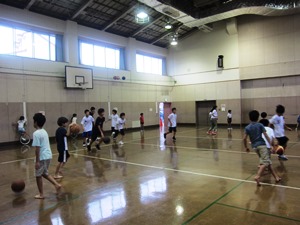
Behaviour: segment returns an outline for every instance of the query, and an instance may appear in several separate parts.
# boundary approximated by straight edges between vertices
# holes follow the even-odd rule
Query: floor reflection
[[[114,152],[113,159],[117,161],[115,162],[114,163],[115,168],[120,170],[122,175],[125,176],[127,175],[127,164],[125,163],[126,161],[126,153],[124,147],[124,145],[118,145],[117,143],[113,143],[112,148],[113,154]]]
[[[149,201],[149,199],[151,199],[155,200],[156,198],[156,193],[166,192],[167,190],[166,176],[162,176],[157,178],[149,180],[140,184],[140,188],[141,200],[142,203],[145,203]]]
[[[172,167],[172,168],[177,170],[178,168],[178,154],[177,150],[176,143],[173,143],[173,144],[169,146],[170,152],[170,160]]]
[[[126,202],[125,193],[122,187],[117,189],[113,189],[109,191],[112,193],[107,193],[106,196],[105,196],[100,199],[95,200],[90,202],[88,205],[88,212],[91,219],[91,222],[94,223],[98,222],[103,219],[110,217],[115,214],[119,212],[118,211],[126,206]]]

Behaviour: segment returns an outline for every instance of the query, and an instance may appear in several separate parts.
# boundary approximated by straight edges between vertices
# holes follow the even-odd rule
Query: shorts
[[[82,133],[82,137],[91,137],[92,135],[92,131],[87,131],[89,132],[84,132]]]
[[[256,146],[258,147],[254,148],[255,151],[259,157],[260,161],[259,164],[262,165],[268,166],[272,164],[270,157],[270,152],[266,145],[262,145],[260,146]]]
[[[39,164],[40,164],[40,167],[37,169],[35,169],[35,177],[41,177],[43,175],[48,175],[48,170],[51,160],[52,159],[49,159],[45,160],[41,160]]]
[[[285,136],[281,137],[276,137],[277,141],[278,139],[278,144],[285,148],[287,146],[287,142],[290,140]]]
[[[175,127],[169,127],[169,132],[172,133],[172,131],[177,132],[177,128]]]
[[[67,150],[65,150],[60,152],[59,153],[58,158],[58,162],[63,163],[63,162],[67,162],[67,161],[70,156],[70,155]]]
[[[227,118],[227,122],[230,124],[232,122],[232,118]]]
[[[115,127],[111,127],[111,132],[115,132],[115,130],[116,132]]]
[[[119,132],[123,137],[125,134],[124,129],[120,129]]]
[[[25,132],[25,128],[18,128],[18,132],[21,134]]]

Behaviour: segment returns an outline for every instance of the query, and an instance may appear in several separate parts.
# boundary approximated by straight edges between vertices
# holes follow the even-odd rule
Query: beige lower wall
[[[32,118],[35,113],[41,111],[45,111],[47,121],[44,127],[47,131],[50,137],[55,136],[55,132],[57,128],[57,120],[60,116],[64,116],[70,119],[73,113],[77,113],[78,117],[78,124],[84,115],[84,110],[93,106],[97,109],[101,107],[105,109],[105,116],[108,120],[108,102],[99,103],[95,102],[69,102],[67,103],[26,103],[28,122],[27,131],[31,136],[34,131]],[[117,113],[125,112],[127,121],[126,126],[131,129],[132,124],[139,120],[140,113],[143,112],[146,126],[157,125],[159,120],[158,114],[156,112],[155,107],[155,103],[145,102],[140,103],[122,102],[111,102],[111,109],[117,107],[119,111]],[[23,103],[0,103],[0,114],[1,118],[0,123],[0,143],[13,141],[17,140],[16,129],[13,125],[23,113]],[[104,124],[104,130],[110,130],[111,123],[108,121]],[[152,108],[152,111],[148,110]],[[97,115],[93,116],[96,118]]]
[[[288,124],[296,124],[297,118],[297,117],[300,113],[300,96],[291,96],[287,97],[278,97],[258,98],[246,99],[242,99],[242,123],[246,124],[250,122],[249,119],[248,113],[253,109],[257,110],[261,113],[262,112],[267,112],[268,116],[268,120],[269,119],[275,114],[276,106],[279,104],[285,106],[285,112],[284,116],[285,118],[285,122]]]

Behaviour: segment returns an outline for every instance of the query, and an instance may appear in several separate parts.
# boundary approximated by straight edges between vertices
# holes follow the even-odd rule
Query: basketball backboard
[[[78,89],[93,89],[93,70],[89,68],[75,67],[69,66],[65,66],[65,88]]]

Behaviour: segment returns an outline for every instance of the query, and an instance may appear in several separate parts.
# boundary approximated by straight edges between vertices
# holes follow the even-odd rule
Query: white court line
[[[223,149],[219,149],[203,148],[192,147],[180,146],[176,145],[177,148],[188,149],[192,150],[196,150],[213,151],[226,152],[230,153],[239,154],[245,154],[258,155],[255,152],[251,151],[249,153],[243,150],[239,151],[227,150]],[[300,156],[292,155],[285,155],[291,158],[300,158]],[[160,145],[152,144],[142,144],[145,145],[159,147],[160,147]],[[166,148],[171,147],[173,147],[173,145],[165,145]],[[140,145],[140,143],[139,143],[131,143],[129,144]],[[271,154],[274,155],[276,154]]]
[[[202,136],[193,136],[195,137],[188,136],[184,136],[176,135],[176,137],[188,138],[195,139],[206,139],[211,140],[209,139],[207,138],[209,137],[213,137],[211,136],[206,137]],[[230,138],[230,140],[238,141],[242,141],[244,139],[240,138]],[[214,139],[225,140],[229,140],[229,138],[216,138],[216,136],[214,136]],[[300,142],[294,142],[290,141],[287,143],[294,144],[300,144]]]
[[[130,162],[126,161],[127,162],[122,161],[105,158],[93,156],[91,156],[80,154],[76,154],[79,156],[86,157],[103,160],[106,161],[122,163],[129,164],[127,165],[139,166],[143,167],[169,171],[178,172],[195,175],[208,177],[215,178],[223,179],[227,180],[243,182],[247,183],[251,183],[256,184],[256,181],[252,181],[243,179],[228,177],[215,175],[203,173],[189,171],[183,170],[179,170],[165,167],[155,166],[137,163]],[[288,189],[299,190],[300,192],[300,187],[287,186],[275,184],[265,183],[261,182],[261,185],[279,187]]]

